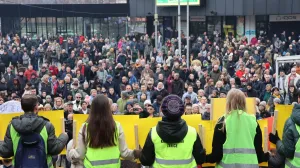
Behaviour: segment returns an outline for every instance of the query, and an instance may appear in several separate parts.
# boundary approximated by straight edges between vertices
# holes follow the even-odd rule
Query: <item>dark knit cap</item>
[[[166,97],[165,97],[162,102],[161,109],[164,116],[171,120],[177,120],[183,115],[184,111],[184,103],[181,98],[176,95],[170,95]]]

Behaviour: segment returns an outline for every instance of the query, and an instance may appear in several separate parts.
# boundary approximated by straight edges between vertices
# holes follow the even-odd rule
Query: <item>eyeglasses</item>
[[[80,97],[75,97],[78,98],[82,98]]]

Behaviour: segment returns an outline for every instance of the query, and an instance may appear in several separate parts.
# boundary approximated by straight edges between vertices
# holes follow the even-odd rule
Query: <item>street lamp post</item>
[[[155,1],[155,10],[154,19],[155,19],[154,23],[155,27],[155,48],[158,49],[157,46],[158,48],[158,21],[157,6],[157,0],[153,0]]]
[[[179,55],[181,59],[181,17],[180,4],[180,0],[178,0],[178,45]]]
[[[190,45],[189,47],[190,42],[189,39],[190,41],[189,36],[189,0],[187,0],[187,33],[186,37],[187,43],[187,50],[186,57],[187,61],[186,59],[187,64],[187,68],[189,68],[189,64],[190,58],[189,57],[189,53]]]

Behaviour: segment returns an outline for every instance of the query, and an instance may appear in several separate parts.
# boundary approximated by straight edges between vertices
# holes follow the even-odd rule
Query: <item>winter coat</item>
[[[214,84],[216,84],[220,77],[221,73],[219,69],[216,71],[211,71],[210,76],[213,80],[214,82]]]
[[[176,80],[173,80],[172,85],[172,94],[178,95],[179,97],[183,97],[182,96],[184,92],[184,82],[180,79]]]
[[[10,132],[11,125],[12,126],[13,126],[17,132],[23,134],[35,132],[39,133],[45,126],[48,134],[47,145],[47,154],[51,156],[60,154],[63,149],[64,149],[66,144],[68,140],[68,136],[65,134],[61,134],[57,139],[55,135],[55,131],[54,127],[48,119],[42,117],[32,113],[25,113],[25,114],[18,117],[13,118],[7,129],[4,140],[0,142],[0,155],[5,158],[9,158],[13,156],[14,156],[13,144],[12,139]]]

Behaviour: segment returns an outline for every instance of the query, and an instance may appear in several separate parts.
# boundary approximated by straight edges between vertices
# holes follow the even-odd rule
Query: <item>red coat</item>
[[[63,37],[59,37],[59,44],[62,45],[63,43],[64,38]]]
[[[244,71],[239,70],[236,72],[236,76],[239,78],[240,78],[244,75]]]
[[[32,79],[31,78],[31,75],[34,73],[37,77],[37,74],[35,70],[31,70],[27,69],[24,74],[24,75],[27,79],[28,80]]]
[[[56,74],[57,76],[59,72],[57,67],[55,66],[51,66],[50,65],[49,70],[51,73],[51,74],[56,76]]]
[[[84,36],[80,36],[79,38],[79,42],[82,43],[84,43],[82,42],[86,39],[85,38]]]

